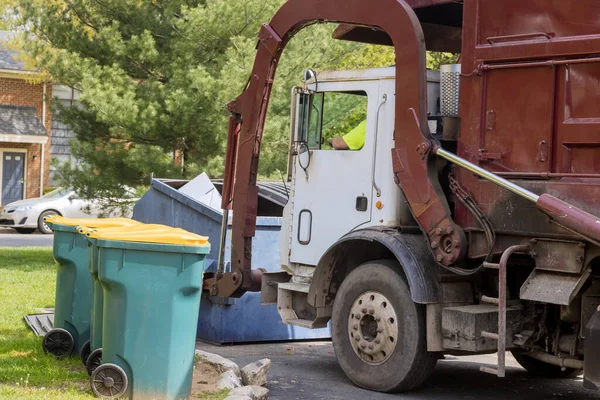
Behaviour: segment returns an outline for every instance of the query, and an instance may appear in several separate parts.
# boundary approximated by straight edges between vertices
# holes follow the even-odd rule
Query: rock
[[[239,387],[231,390],[228,395],[229,396],[245,396],[251,398],[252,400],[256,400],[256,397],[254,392],[251,386],[242,386],[244,387]]]
[[[239,378],[241,378],[240,369],[238,365],[232,361],[219,355],[207,352],[200,350],[195,350],[195,354],[200,361],[207,363],[214,367],[219,373],[223,373],[227,371],[233,371],[235,375]]]
[[[242,380],[243,384],[248,385],[265,386],[267,382],[267,374],[271,363],[271,359],[263,359],[247,365],[241,370]]]
[[[217,390],[229,389],[233,389],[238,388],[242,386],[240,379],[232,370],[229,370],[221,373],[219,381],[217,383]]]
[[[252,385],[254,386],[248,386],[251,388],[254,395],[255,400],[265,400],[267,399],[267,395],[269,391],[268,389],[260,386]]]
[[[237,395],[229,395],[223,400],[253,400],[253,398],[247,396]]]

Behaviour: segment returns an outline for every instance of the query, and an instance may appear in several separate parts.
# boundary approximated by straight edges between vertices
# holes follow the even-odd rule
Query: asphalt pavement
[[[53,239],[53,235],[44,235],[37,232],[30,234],[20,234],[9,228],[0,228],[0,247],[48,247],[52,246]]]
[[[315,399],[332,400],[472,400],[502,400],[599,399],[600,394],[582,389],[582,376],[573,379],[555,380],[538,378],[531,375],[521,368],[511,356],[507,354],[507,374],[503,379],[479,371],[481,365],[493,366],[496,362],[496,355],[461,357],[446,356],[445,360],[440,360],[432,376],[420,389],[407,394],[386,394],[367,391],[354,386],[346,377],[338,365],[330,342],[296,342],[294,343],[252,344],[225,346],[218,346],[202,343],[197,343],[197,348],[221,355],[234,361],[242,367],[248,363],[264,358],[269,358],[272,362],[269,374],[269,400]]]

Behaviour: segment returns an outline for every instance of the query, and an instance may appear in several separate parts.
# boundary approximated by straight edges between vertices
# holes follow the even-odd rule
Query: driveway
[[[13,229],[7,228],[0,228],[0,247],[51,247],[53,242],[53,235],[44,235],[37,232],[30,234],[18,234]]]
[[[582,399],[598,399],[598,393],[584,390],[581,377],[564,380],[552,380],[533,377],[520,367],[513,358],[507,355],[507,377],[503,379],[478,371],[482,363],[491,366],[496,362],[496,355],[461,357],[447,356],[445,360],[440,360],[432,376],[420,390],[405,394],[386,394],[371,392],[353,386],[338,365],[330,342],[297,342],[289,343],[237,345],[231,346],[218,346],[202,343],[197,343],[197,348],[229,358],[242,366],[262,358],[270,358],[272,363],[269,375],[269,399],[276,400],[310,399],[337,400],[460,400],[471,399],[476,400],[501,399],[519,400]]]

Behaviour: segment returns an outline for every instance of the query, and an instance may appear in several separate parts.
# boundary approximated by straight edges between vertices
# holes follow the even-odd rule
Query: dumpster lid
[[[57,225],[62,225],[75,227],[76,226],[85,226],[90,228],[113,227],[134,226],[142,223],[126,218],[67,218],[57,215],[44,217],[45,222]]]
[[[133,242],[141,243],[166,244],[188,246],[209,246],[208,237],[198,235],[184,230],[180,228],[175,228],[165,227],[169,229],[151,230],[141,230],[137,231],[130,229],[126,230],[104,229],[100,229],[93,231],[88,234],[90,238],[108,241]]]

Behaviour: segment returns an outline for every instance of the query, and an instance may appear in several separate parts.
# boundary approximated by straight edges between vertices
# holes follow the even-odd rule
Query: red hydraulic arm
[[[252,240],[255,233],[258,190],[256,184],[261,143],[266,113],[276,68],[285,45],[298,31],[309,25],[324,21],[376,27],[386,32],[394,44],[396,55],[396,93],[403,93],[395,99],[395,146],[392,151],[395,182],[401,187],[420,226],[429,239],[434,257],[442,264],[451,265],[463,258],[466,246],[463,231],[451,220],[449,209],[438,181],[435,160],[430,151],[435,142],[428,129],[427,116],[425,43],[422,28],[412,7],[447,2],[443,0],[288,0],[275,15],[269,24],[261,27],[254,66],[245,90],[236,100],[229,104],[231,115],[226,162],[226,170],[222,209],[233,209],[231,272],[219,274],[207,284],[213,293],[223,297],[241,295],[246,291],[260,289],[261,270],[251,270]]]

